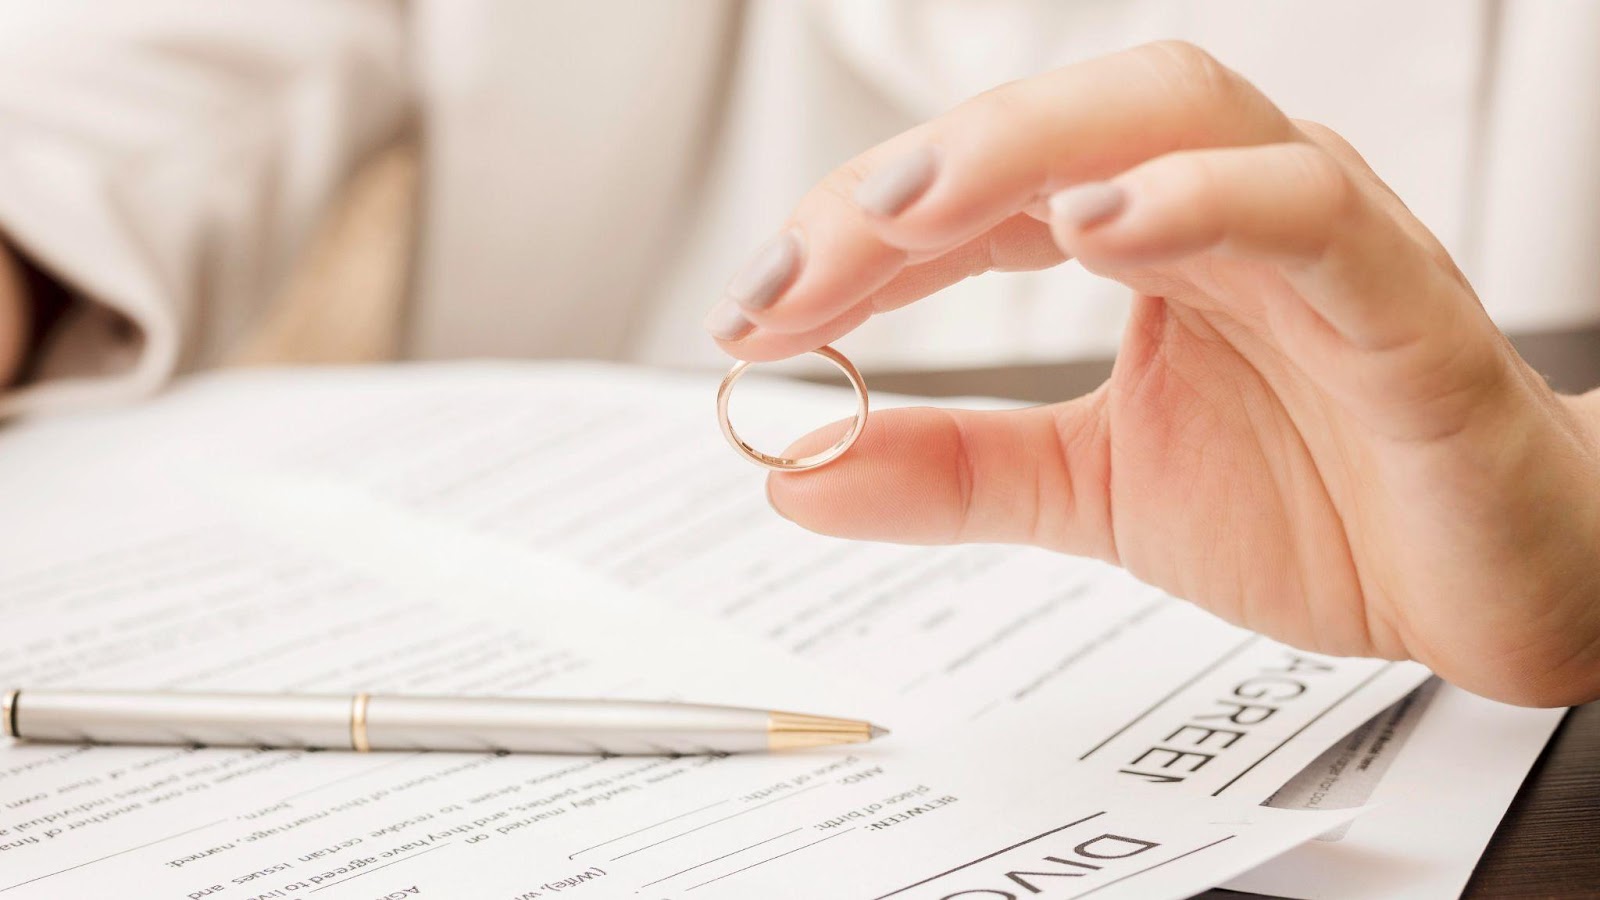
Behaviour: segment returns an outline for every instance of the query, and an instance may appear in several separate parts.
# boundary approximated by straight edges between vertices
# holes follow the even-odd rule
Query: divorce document
[[[1259,805],[1349,733],[1420,685],[1428,673],[1413,664],[1311,655],[1244,632],[1100,564],[1009,547],[914,548],[841,542],[803,532],[766,508],[759,473],[721,443],[707,379],[587,365],[464,364],[330,372],[235,373],[193,380],[142,407],[27,424],[0,435],[0,687],[486,694],[695,700],[869,718],[895,731],[874,744],[789,754],[650,759],[0,743],[0,900],[93,896],[181,898],[623,897],[1066,898],[1185,897],[1345,824],[1356,811],[1308,811]],[[827,388],[751,380],[758,415],[805,426],[827,420],[839,397]]]

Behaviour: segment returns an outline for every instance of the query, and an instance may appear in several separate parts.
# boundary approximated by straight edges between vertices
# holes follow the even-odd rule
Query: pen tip
[[[888,735],[892,732],[888,729],[874,724],[870,726],[869,739],[874,740]]]

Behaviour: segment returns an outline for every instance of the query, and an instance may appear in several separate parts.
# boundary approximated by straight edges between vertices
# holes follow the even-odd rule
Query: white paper
[[[249,453],[258,469],[231,479],[282,505],[310,488],[358,496],[390,519],[403,511],[593,574],[651,600],[724,626],[873,686],[904,708],[897,730],[975,721],[1012,702],[1048,712],[1042,739],[1094,769],[1247,799],[1263,799],[1325,748],[1421,682],[1427,673],[1416,664],[1309,656],[1242,631],[1102,564],[1032,549],[992,546],[929,548],[837,541],[810,534],[775,515],[765,504],[761,472],[733,454],[715,428],[706,379],[611,367],[480,365],[430,366],[426,379],[381,371],[311,379],[314,390],[269,378],[257,394],[249,423],[194,453]],[[840,411],[839,391],[756,379],[741,382],[740,428],[808,427]],[[909,402],[875,395],[879,407]]]
[[[1014,548],[906,548],[848,544],[803,533],[764,510],[757,476],[719,442],[706,384],[580,367],[457,367],[402,371],[214,377],[145,409],[32,426],[1,437],[0,685],[403,691],[680,698],[863,716],[895,727],[893,739],[835,752],[721,759],[613,760],[14,745],[0,749],[0,898],[103,895],[110,885],[133,897],[530,897],[580,890],[584,896],[878,896],[1051,830],[1055,833],[901,893],[927,897],[1047,846],[1057,857],[1102,834],[1122,834],[1125,853],[1048,877],[1050,896],[1187,896],[1349,818],[1255,808],[1279,782],[1422,677],[1414,666],[1312,657],[1242,633],[1103,566]],[[771,388],[772,410],[804,416],[830,398],[825,392]]]
[[[1362,816],[1228,883],[1228,888],[1308,900],[1454,898],[1462,893],[1479,858],[1528,771],[1566,711],[1562,709],[1528,709],[1497,703],[1435,680],[1328,751],[1269,800],[1269,805],[1290,809],[1335,809],[1373,804]]]

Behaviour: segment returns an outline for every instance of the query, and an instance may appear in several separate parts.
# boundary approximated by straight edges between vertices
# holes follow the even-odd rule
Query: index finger
[[[783,252],[764,252],[734,283],[712,320],[726,326],[742,317],[748,327],[720,328],[723,348],[737,357],[753,329],[795,335],[814,331],[847,313],[909,264],[934,257],[968,242],[1059,189],[1080,181],[1104,179],[1149,158],[1182,149],[1283,142],[1299,137],[1291,122],[1251,85],[1198,49],[1182,43],[1158,43],[1081,63],[992,90],[869,151],[834,171],[802,199],[778,239]]]

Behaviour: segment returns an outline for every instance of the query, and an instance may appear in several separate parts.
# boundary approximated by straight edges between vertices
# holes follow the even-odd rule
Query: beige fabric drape
[[[859,150],[997,82],[1161,36],[1192,39],[1256,81],[1292,114],[1324,121],[1347,135],[1462,261],[1499,323],[1517,331],[1600,322],[1600,168],[1600,55],[1600,4],[1530,0],[1353,0],[1343,3],[1020,0],[725,0],[644,4],[614,0],[230,0],[11,0],[0,20],[0,233],[86,300],[43,351],[43,380],[0,396],[0,414],[113,400],[155,389],[175,372],[224,362],[478,355],[591,357],[678,366],[720,366],[725,361],[699,331],[699,318],[731,273],[818,177]],[[1124,291],[1067,265],[1049,272],[981,278],[863,327],[843,345],[867,369],[943,368],[1102,357],[1114,351],[1125,309]],[[414,123],[419,156],[392,149]]]

